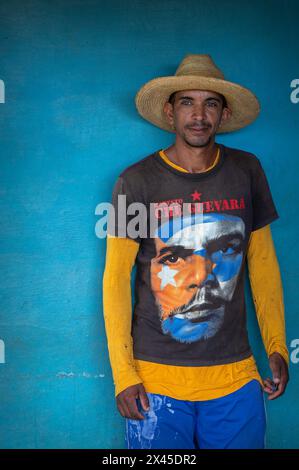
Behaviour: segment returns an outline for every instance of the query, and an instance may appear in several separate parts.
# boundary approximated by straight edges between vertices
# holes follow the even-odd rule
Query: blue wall
[[[298,380],[299,352],[294,346],[299,335],[297,289],[299,262],[297,243],[298,223],[297,219],[299,154],[299,103],[291,102],[291,81],[299,77],[298,1],[294,0],[209,0],[161,1],[97,0],[2,0],[0,4],[0,74],[2,94],[5,84],[5,102],[0,104],[1,167],[0,330],[0,350],[5,349],[0,366],[0,448],[124,448],[124,422],[116,408],[102,313],[101,281],[104,265],[105,241],[95,236],[95,207],[100,202],[110,200],[112,185],[122,169],[153,151],[171,144],[172,136],[139,118],[134,105],[134,95],[141,85],[153,77],[172,74],[186,53],[210,53],[230,80],[239,82],[255,91],[261,102],[263,112],[254,124],[238,132],[219,137],[219,142],[254,152],[259,156],[267,174],[280,217],[272,226],[284,284],[288,342],[292,354],[291,379],[287,392],[282,398],[267,403],[268,421],[268,448],[298,448],[299,423]],[[247,283],[248,312],[251,341],[262,375],[268,375],[267,362],[256,324],[249,288]]]

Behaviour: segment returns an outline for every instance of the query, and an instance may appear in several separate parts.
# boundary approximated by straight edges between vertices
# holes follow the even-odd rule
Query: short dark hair
[[[173,92],[169,97],[168,102],[173,105],[174,105],[175,97],[176,92]]]
[[[177,92],[173,92],[169,97],[168,102],[173,105],[174,105],[175,100],[175,96]],[[226,98],[221,94],[217,92],[222,99],[223,108],[228,107]]]

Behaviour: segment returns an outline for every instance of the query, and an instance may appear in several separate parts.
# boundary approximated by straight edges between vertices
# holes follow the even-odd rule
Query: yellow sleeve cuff
[[[288,365],[290,364],[289,353],[286,344],[282,343],[278,344],[273,343],[269,349],[268,352],[268,357],[270,357],[270,355],[276,352],[280,354],[285,360]]]

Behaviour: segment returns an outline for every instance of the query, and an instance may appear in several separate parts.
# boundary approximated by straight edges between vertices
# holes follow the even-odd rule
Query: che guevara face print
[[[168,334],[177,341],[184,343],[190,343],[211,338],[220,330],[224,320],[225,305],[230,302],[235,290],[242,262],[245,233],[245,224],[240,217],[223,214],[195,214],[182,218],[175,218],[162,224],[156,231],[155,240],[156,255],[151,261],[151,286],[159,312],[163,334]]]

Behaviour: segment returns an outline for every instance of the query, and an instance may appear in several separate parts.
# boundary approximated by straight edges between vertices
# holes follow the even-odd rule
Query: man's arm
[[[264,391],[269,393],[269,399],[275,399],[284,393],[289,378],[288,373],[289,356],[286,342],[284,312],[283,290],[279,267],[271,232],[270,225],[267,225],[262,228],[252,232],[250,237],[247,256],[249,275],[253,299],[261,334],[269,360],[269,365],[273,375],[272,380],[268,377],[264,382]]]
[[[108,342],[109,355],[115,386],[115,393],[117,406],[122,416],[134,419],[144,419],[143,415],[138,411],[136,399],[140,399],[144,409],[148,408],[148,399],[143,386],[135,368],[133,353],[133,343],[131,334],[132,314],[131,281],[131,273],[139,247],[139,245],[136,241],[126,238],[121,238],[113,237],[108,235],[107,240],[106,261],[103,279],[103,307],[106,333]]]

